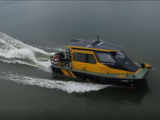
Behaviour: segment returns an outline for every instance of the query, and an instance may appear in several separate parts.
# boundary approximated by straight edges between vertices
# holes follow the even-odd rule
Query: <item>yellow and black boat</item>
[[[143,64],[134,63],[130,58],[126,56],[125,52],[122,50],[117,49],[116,47],[103,41],[98,38],[96,39],[98,40],[87,41],[89,40],[72,40],[72,42],[66,47],[64,51],[61,51],[56,53],[50,58],[52,64],[51,69],[52,67],[54,77],[59,76],[64,76],[85,80],[95,81],[101,83],[118,82],[122,83],[124,82],[128,83],[132,85],[137,81],[144,80],[151,67],[151,65],[143,63]]]

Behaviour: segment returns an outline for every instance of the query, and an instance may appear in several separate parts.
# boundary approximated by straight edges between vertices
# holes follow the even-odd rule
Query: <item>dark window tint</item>
[[[74,60],[77,61],[83,62],[87,62],[87,54],[75,53],[74,54]]]
[[[88,55],[88,61],[87,59],[88,63],[90,63],[95,64],[96,62],[96,61],[93,55],[89,54]]]
[[[138,66],[127,57],[123,52],[119,51],[120,52],[108,52],[110,53],[106,52],[96,52],[97,58],[98,56],[99,61],[111,67],[115,68],[129,71],[134,72],[136,72],[138,68]]]
[[[89,54],[78,53],[74,53],[74,60],[77,61],[90,63],[95,64],[96,62],[96,61],[93,55]]]

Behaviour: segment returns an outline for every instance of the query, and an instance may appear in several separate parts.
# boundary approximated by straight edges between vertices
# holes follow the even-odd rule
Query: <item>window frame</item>
[[[97,62],[96,58],[94,54],[93,52],[93,54],[89,53],[79,52],[75,51],[77,52],[73,52],[73,59],[71,60],[78,62],[92,64],[96,64]],[[86,60],[84,61],[76,60],[75,58],[75,54],[81,54],[85,55],[86,59],[85,57]],[[94,62],[89,62],[89,58],[88,60],[89,56],[88,58],[89,55],[93,57]]]

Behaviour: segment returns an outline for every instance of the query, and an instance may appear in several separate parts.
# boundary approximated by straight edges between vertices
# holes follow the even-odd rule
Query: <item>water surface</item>
[[[159,53],[160,25],[159,23],[160,19],[160,2],[142,1],[119,1],[99,1],[101,2],[93,1],[59,1],[0,1],[0,32],[0,61],[0,117],[5,119],[9,118],[34,119],[52,119],[56,118],[73,119],[128,119],[148,119],[156,117],[159,118],[159,114],[160,108],[159,104],[160,99],[159,88],[160,83],[159,80],[159,61],[160,57]],[[99,34],[103,40],[110,41],[120,46],[126,51],[128,55],[136,61],[149,63],[153,65],[153,71],[149,74],[146,85],[136,91],[132,91],[127,89],[117,87],[113,87],[109,85],[103,85],[88,83],[81,83],[74,81],[54,80],[49,67],[50,65],[48,59],[50,55],[54,54],[55,49],[61,48],[73,38],[95,39],[97,34]]]

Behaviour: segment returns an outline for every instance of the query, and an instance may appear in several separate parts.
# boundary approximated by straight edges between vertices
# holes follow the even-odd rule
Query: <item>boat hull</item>
[[[150,70],[149,68],[140,68],[136,73],[132,75],[126,74],[104,74],[92,73],[84,71],[81,71],[73,69],[72,70],[68,68],[61,67],[53,65],[51,67],[53,71],[53,76],[56,77],[60,77],[64,76],[62,77],[75,78],[77,80],[86,82],[86,81],[104,84],[123,84],[121,83],[128,85],[128,84],[130,85],[137,84],[139,82],[143,81],[147,76]]]

